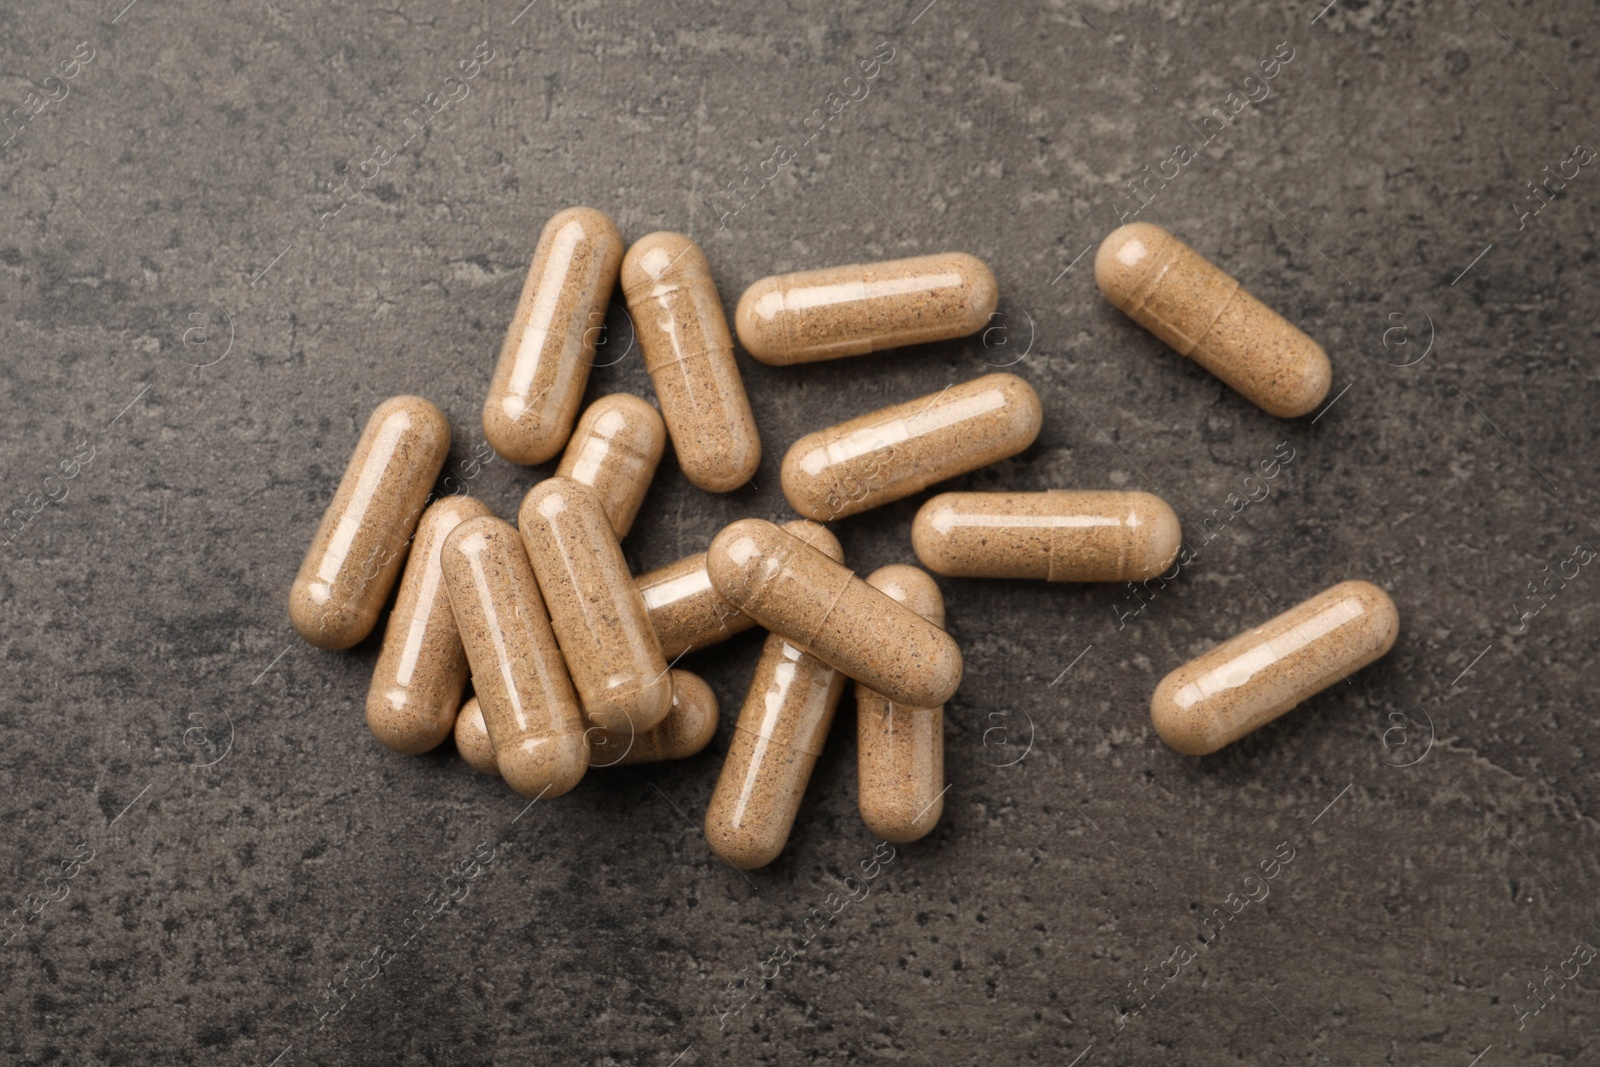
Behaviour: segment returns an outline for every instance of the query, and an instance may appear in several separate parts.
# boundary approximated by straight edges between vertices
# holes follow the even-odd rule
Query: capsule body
[[[1032,493],[944,493],[931,498],[920,508],[912,525],[912,545],[919,560],[933,572],[947,576],[1033,579],[1079,582],[1140,581],[1167,571],[1181,547],[1182,531],[1178,516],[1164,500],[1143,491],[1051,491]]]
[[[416,396],[396,396],[379,405],[368,420],[333,499],[323,517],[290,591],[289,611],[294,628],[308,642],[324,649],[346,649],[358,643],[371,632],[406,558],[412,535],[450,447],[450,428],[444,415],[431,402]]]
[[[497,453],[514,462],[530,465],[547,461],[561,450],[573,429],[623,252],[622,238],[611,218],[593,208],[572,207],[555,214],[544,227],[490,385],[483,412],[483,433]]]
[[[492,743],[489,739],[481,705],[475,695],[461,706],[454,727],[453,737],[458,753],[471,768],[479,773],[499,777],[499,772]]]
[[[708,553],[708,570],[716,592],[774,633],[894,701],[919,707],[943,705],[958,688],[962,672],[961,653],[945,631],[871,586],[837,562],[769,522],[747,518],[729,525],[714,538]]]
[[[366,721],[372,733],[387,748],[407,755],[430,751],[448,736],[456,718],[468,672],[467,660],[443,578],[440,553],[447,535],[465,520],[490,514],[489,507],[471,497],[458,495],[439,499],[425,510],[416,531],[393,611],[389,616],[366,704]]]
[[[584,412],[555,473],[595,489],[618,539],[627,536],[665,449],[666,431],[660,416],[648,402],[630,394],[615,394],[598,399]]]
[[[629,573],[620,546],[600,500],[592,489],[566,478],[555,477],[535,485],[525,497],[519,513],[519,524],[526,549],[549,611],[549,616],[587,718],[597,726],[627,736],[650,730],[667,714],[671,705],[671,679],[642,598]]]
[[[896,704],[865,685],[857,682],[858,808],[868,829],[885,840],[898,844],[918,840],[934,828],[942,814],[944,790],[943,707],[922,708]],[[890,565],[873,572],[866,582],[938,626],[944,625],[944,602],[936,583],[926,572],[906,565]]]
[[[487,516],[466,520],[447,536],[440,557],[450,599],[471,668],[474,687],[501,774],[516,791],[528,796],[559,796],[574,787],[587,769],[589,747],[583,717],[534,575],[515,527],[497,518]]]
[[[727,639],[756,625],[756,621],[728,603],[712,586],[707,568],[707,554],[702,552],[641,576],[636,581],[661,644],[663,654],[669,662],[692,650],[699,650]],[[783,529],[834,558],[842,558],[842,551],[835,537],[824,527],[808,520],[795,520],[782,525]]]
[[[998,287],[992,272],[980,259],[964,253],[941,253],[885,262],[847,265],[762,278],[743,292],[734,317],[740,344],[755,358],[772,366],[804,363],[865,354],[886,349],[964,336],[984,328],[998,305]]]
[[[806,787],[833,720],[846,679],[839,671],[775,633],[768,635],[739,716],[705,816],[705,835],[714,853],[737,868],[752,869],[774,861],[786,845]],[[836,541],[819,547],[818,554],[835,562],[843,560]]]
[[[935,483],[1022,452],[1037,438],[1043,418],[1038,394],[1026,382],[1010,374],[996,372],[912,401],[888,407],[802,437],[788,450],[781,467],[781,483],[786,498],[799,514],[822,522],[853,514],[911,495]]]
[[[727,322],[708,263],[701,249],[689,237],[660,231],[640,239],[626,252],[621,271],[622,286],[647,370],[650,374],[680,466],[691,483],[710,492],[727,492],[746,484],[761,461],[759,435],[735,358]]]
[[[1277,718],[1311,696],[1383,656],[1392,647],[1399,630],[1398,612],[1391,598],[1378,587],[1362,580],[1342,582],[1279,616],[1225,642],[1169,673],[1156,688],[1151,707],[1153,725],[1166,744],[1186,755],[1202,755],[1214,752]]]
[[[1241,287],[1240,283],[1167,231],[1149,223],[1133,223],[1118,228],[1100,245],[1095,262],[1096,281],[1103,294],[1116,306],[1179,353],[1190,358],[1268,413],[1282,417],[1297,417],[1313,411],[1325,397],[1331,383],[1331,365],[1323,348],[1292,324]]]
[[[718,707],[715,695],[703,679],[686,671],[672,670],[673,702],[668,715],[654,728],[631,738],[625,735],[614,735],[593,725],[588,730],[590,768],[601,768],[688,758],[703,750],[715,734],[718,723]],[[479,773],[498,775],[493,746],[488,739],[481,710],[475,699],[463,705],[455,727],[455,742],[464,759]]]

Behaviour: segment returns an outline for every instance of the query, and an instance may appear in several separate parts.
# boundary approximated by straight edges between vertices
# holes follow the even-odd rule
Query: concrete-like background
[[[1528,184],[1599,142],[1600,11],[1590,2],[1163,2],[736,4],[701,1],[352,4],[71,0],[0,7],[0,109],[19,109],[0,154],[0,486],[16,522],[0,555],[0,912],[0,1059],[8,1063],[1072,1063],[1495,1064],[1587,1062],[1600,1048],[1600,972],[1584,968],[1538,1013],[1527,983],[1575,966],[1597,928],[1600,561],[1535,601],[1527,588],[1600,539],[1596,261],[1600,163],[1589,163],[1535,216]],[[697,829],[761,638],[755,633],[685,662],[716,687],[724,724],[710,751],[682,764],[594,774],[567,798],[534,805],[470,771],[451,750],[400,758],[370,740],[361,713],[377,638],[344,655],[305,646],[286,621],[286,589],[368,411],[386,395],[415,391],[439,403],[456,426],[451,466],[504,517],[544,470],[472,464],[486,383],[542,222],[573,202],[608,210],[629,239],[670,227],[702,241],[730,312],[743,286],[770,272],[955,248],[982,256],[1002,282],[1000,313],[983,337],[813,367],[774,370],[740,357],[766,448],[757,488],[715,497],[689,487],[668,456],[626,550],[639,570],[697,551],[731,518],[788,516],[775,473],[787,444],[819,425],[1006,366],[1040,390],[1047,423],[1026,454],[951,483],[969,488],[1154,487],[1182,516],[1199,561],[1142,608],[1124,588],[943,580],[969,673],[947,713],[947,814],[930,838],[887,856],[859,821],[848,697],[783,859],[746,877],[711,857]],[[1281,47],[1294,58],[1138,215],[1176,230],[1328,347],[1338,398],[1313,421],[1270,418],[1132,325],[1096,293],[1088,250],[1138,205],[1126,183],[1154,170]],[[1166,750],[1148,727],[1147,698],[1162,674],[1212,643],[1349,576],[1378,581],[1400,604],[1404,632],[1388,658],[1221,755],[1193,761]],[[1159,969],[1276,849],[1293,861],[1142,1010],[1127,984]],[[835,525],[856,569],[906,560],[917,497]],[[589,392],[651,391],[619,306]],[[872,55],[892,53],[866,91],[803,145],[804,121]],[[401,120],[465,64],[477,74],[403,151]],[[1293,450],[1266,497],[1204,534],[1262,460]],[[783,145],[798,158],[742,200],[719,196]],[[483,856],[465,899],[449,900],[446,876]],[[398,154],[365,183],[356,174],[384,141]],[[799,931],[812,911],[832,917],[803,949]]]

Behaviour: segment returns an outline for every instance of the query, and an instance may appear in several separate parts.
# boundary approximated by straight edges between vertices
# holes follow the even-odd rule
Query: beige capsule
[[[462,705],[455,722],[453,736],[457,751],[471,768],[480,773],[498,777],[499,773],[493,745],[489,738],[480,703],[475,695]]]
[[[644,363],[653,383],[680,467],[691,482],[706,491],[727,492],[746,484],[759,466],[761,450],[759,435],[736,361],[726,319],[705,254],[687,236],[659,231],[640,239],[629,248],[620,269],[623,292],[632,316]]]
[[[1268,413],[1284,418],[1309,414],[1323,401],[1331,385],[1332,369],[1323,347],[1244,289],[1239,282],[1164,229],[1147,223],[1130,223],[1112,232],[1099,247],[1095,263],[1096,283],[1109,301],[1182,355],[1190,358]]]
[[[965,253],[941,253],[885,262],[857,264],[766,277],[751,285],[739,299],[734,322],[741,345],[756,359],[773,366],[821,361],[964,336],[982,329],[996,310],[999,290],[992,271],[980,259]]]
[[[912,526],[912,545],[919,560],[932,571],[945,576],[1038,579],[1054,582],[1097,582],[1140,581],[1168,570],[1183,542],[1181,524],[1174,510],[1159,497],[1140,491],[1051,491],[1031,493],[944,493],[931,498],[919,509]]]
[[[416,396],[396,396],[379,404],[369,419],[293,583],[289,600],[290,619],[298,633],[311,644],[327,649],[346,649],[360,642],[371,632],[405,561],[412,536],[450,447],[450,427],[444,415],[431,402]]]
[[[572,207],[556,213],[543,229],[485,401],[482,420],[485,437],[500,456],[521,464],[541,464],[556,455],[567,441],[579,409],[623,253],[623,240],[613,221],[603,213],[587,207]]]
[[[830,521],[909,496],[933,484],[1022,452],[1037,438],[1042,422],[1042,406],[1032,386],[1011,374],[994,373],[951,387],[938,393],[876,411],[802,437],[786,452],[780,474],[784,495],[799,514],[818,521]]]
[[[716,592],[769,630],[896,702],[919,707],[943,705],[958,688],[962,673],[962,656],[954,640],[940,628],[866,583],[843,565],[771,523],[755,518],[733,522],[715,537],[708,552],[708,570]]]
[[[768,635],[735,726],[705,817],[705,836],[714,853],[739,869],[752,869],[773,862],[785,847],[810,777],[830,729],[846,679],[839,671],[775,633]],[[844,557],[835,539],[816,548],[817,554],[837,565]]]
[[[1187,756],[1212,753],[1270,722],[1317,693],[1385,655],[1392,646],[1400,629],[1397,609],[1386,592],[1366,581],[1346,581],[1330,588],[1260,626],[1249,629],[1169,673],[1156,688],[1151,705],[1152,722],[1159,735],[1171,747]]]
[[[672,670],[673,704],[667,716],[653,729],[632,738],[610,734],[598,727],[589,727],[590,768],[599,768],[684,759],[701,752],[714,737],[718,723],[718,707],[715,695],[703,679],[686,671]],[[487,736],[480,706],[473,699],[462,706],[455,727],[455,740],[458,750],[471,767],[482,773],[498,775],[494,749]]]
[[[699,650],[727,639],[756,625],[756,621],[728,603],[712,587],[706,563],[708,554],[702,552],[641,576],[636,581],[661,644],[663,655],[671,662],[691,650]],[[836,538],[822,525],[806,520],[796,520],[782,524],[782,528],[834,558],[842,558],[842,551]]]
[[[564,657],[589,721],[605,729],[625,736],[654,729],[670,710],[672,689],[667,665],[641,596],[630,575],[618,541],[598,495],[589,487],[567,478],[554,477],[537,484],[526,495],[519,511],[519,527]]]
[[[857,719],[858,807],[866,827],[880,838],[898,844],[916,841],[934,829],[942,814],[944,791],[943,707],[912,707],[895,703],[860,682],[856,686]],[[866,582],[941,628],[945,617],[943,598],[936,583],[925,571],[906,565],[889,565],[871,573]]]
[[[424,511],[414,537],[393,610],[389,616],[366,704],[366,721],[372,733],[385,747],[404,754],[419,754],[438,746],[451,731],[468,673],[467,659],[445,585],[441,565],[441,550],[447,535],[465,520],[491,514],[488,506],[471,497],[457,495],[437,500]]]
[[[588,766],[589,745],[584,719],[533,571],[516,529],[501,519],[487,516],[466,520],[448,535],[441,553],[441,568],[471,669],[475,691],[502,776],[519,794],[559,796],[577,785]]]
[[[555,473],[595,489],[618,538],[626,537],[643,501],[664,451],[667,432],[660,416],[648,402],[632,394],[614,394],[598,399],[584,412]]]

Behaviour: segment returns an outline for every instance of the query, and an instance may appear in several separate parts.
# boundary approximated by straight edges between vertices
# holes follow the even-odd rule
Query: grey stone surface
[[[1528,184],[1600,139],[1594,4],[1173,3],[731,5],[727,2],[391,4],[71,2],[0,8],[0,189],[4,510],[38,511],[0,552],[0,861],[0,1058],[9,1063],[1116,1063],[1569,1063],[1594,1057],[1600,996],[1587,969],[1535,1016],[1528,984],[1560,971],[1580,940],[1599,945],[1595,688],[1600,567],[1585,566],[1536,613],[1526,585],[1596,544],[1596,227],[1600,166],[1589,163],[1535,216]],[[372,743],[360,715],[377,641],[340,655],[310,649],[287,626],[285,591],[367,412],[386,395],[414,391],[437,401],[456,425],[452,467],[471,463],[488,376],[542,220],[580,201],[612,212],[627,237],[680,228],[703,242],[730,312],[742,287],[772,271],[960,248],[993,264],[1004,297],[984,337],[808,368],[743,367],[767,450],[755,488],[716,498],[689,487],[668,457],[626,549],[641,570],[699,549],[731,518],[787,516],[775,472],[787,444],[834,419],[1009,365],[1040,389],[1047,423],[1035,448],[953,487],[1154,487],[1178,509],[1200,560],[1132,616],[1128,589],[942,581],[969,674],[948,711],[946,816],[935,834],[881,864],[854,808],[853,716],[843,709],[785,857],[747,878],[710,856],[697,830],[760,634],[692,658],[724,704],[713,749],[685,764],[595,774],[569,796],[533,807],[444,751],[405,759]],[[1137,204],[1127,186],[1171,157],[1283,42],[1294,58],[1144,207],[1327,345],[1339,398],[1315,420],[1275,421],[1163,348],[1098,297],[1086,252]],[[1404,632],[1390,657],[1232,749],[1203,761],[1176,757],[1149,729],[1148,694],[1170,667],[1285,605],[1349,576],[1376,580],[1399,602]],[[914,499],[836,525],[859,571],[908,558]],[[617,306],[591,393],[650,390]],[[1206,948],[1195,928],[1280,847],[1294,857]],[[1255,501],[1208,537],[1201,525],[1281,443],[1295,456]],[[470,487],[505,517],[540,475],[497,461]],[[883,43],[894,54],[808,144],[806,122]],[[476,73],[408,144],[403,120],[464,64]],[[1181,962],[1180,945],[1197,954],[1138,1014],[1127,983]],[[717,198],[783,146],[796,157],[741,201]]]

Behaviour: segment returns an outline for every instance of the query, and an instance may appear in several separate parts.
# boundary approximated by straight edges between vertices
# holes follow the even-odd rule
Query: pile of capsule
[[[945,629],[941,591],[926,570],[897,564],[857,577],[824,522],[860,513],[1026,450],[1039,434],[1043,411],[1033,388],[1012,374],[990,374],[808,434],[789,448],[781,467],[782,492],[801,518],[781,525],[745,518],[718,532],[705,552],[634,578],[620,549],[670,438],[685,476],[703,491],[730,492],[750,480],[762,452],[722,305],[704,253],[684,235],[655,232],[626,249],[613,221],[591,208],[568,208],[545,225],[482,412],[485,437],[501,457],[526,465],[561,457],[555,475],[530,488],[514,527],[471,496],[431,494],[450,447],[450,427],[436,406],[414,395],[388,399],[371,416],[290,591],[291,621],[309,643],[344,650],[366,638],[399,580],[365,710],[380,743],[400,753],[425,753],[451,735],[466,762],[531,797],[555,797],[573,788],[590,768],[688,757],[711,742],[720,716],[707,683],[674,663],[757,624],[769,631],[704,820],[714,853],[742,869],[769,864],[782,852],[847,680],[856,681],[860,814],[871,831],[896,844],[925,836],[940,819],[944,791],[942,707],[961,683],[962,654]],[[1181,524],[1169,504],[1148,493],[1075,489],[1016,493],[943,493],[916,514],[910,541],[920,563],[940,575],[1092,582],[1142,581],[1168,571],[1181,552]],[[1094,270],[1103,293],[1128,315],[1272,415],[1307,415],[1325,398],[1332,372],[1322,348],[1166,230],[1139,223],[1119,228],[1101,245]],[[1394,603],[1369,582],[1347,581],[1175,669],[1158,686],[1150,706],[1156,732],[1178,752],[1213,753],[1386,653],[1399,629]],[[742,348],[764,364],[803,364],[967,335],[985,327],[999,300],[994,274],[974,256],[951,253],[763,278],[742,294],[734,321]],[[578,415],[605,310],[619,279],[661,411],[635,395],[606,395]],[[461,704],[469,671],[475,696]]]

